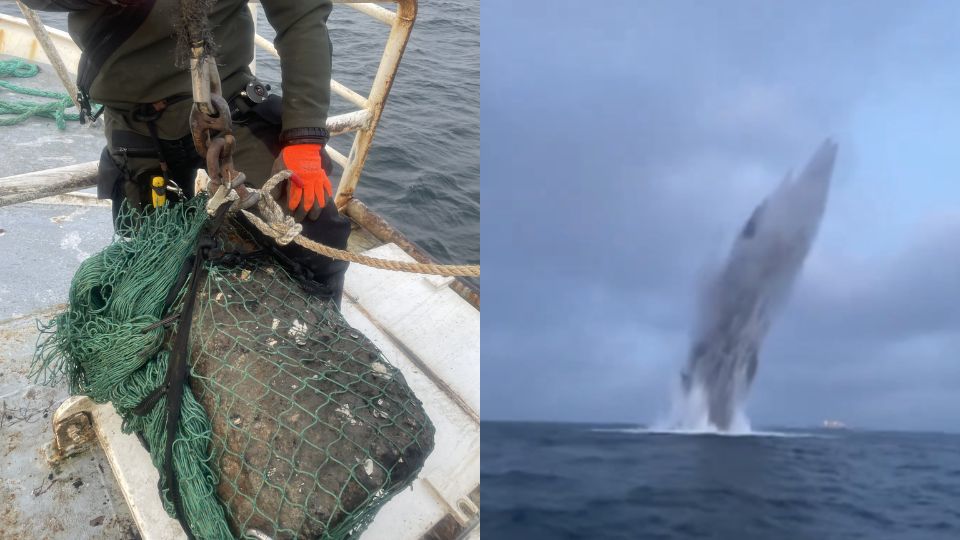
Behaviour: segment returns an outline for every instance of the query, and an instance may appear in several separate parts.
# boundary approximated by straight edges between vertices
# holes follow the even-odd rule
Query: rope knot
[[[302,225],[296,222],[292,216],[285,214],[280,206],[271,194],[278,185],[291,177],[292,172],[288,170],[283,170],[271,177],[260,190],[260,194],[257,204],[257,208],[262,218],[244,209],[244,214],[260,231],[274,239],[280,245],[289,245],[302,231]]]

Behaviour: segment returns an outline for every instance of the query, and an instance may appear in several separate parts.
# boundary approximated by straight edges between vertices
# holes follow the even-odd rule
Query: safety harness
[[[182,197],[184,192],[171,176],[169,159],[164,150],[163,143],[159,135],[158,122],[167,108],[177,103],[188,100],[192,97],[187,94],[183,94],[170,97],[154,103],[140,104],[130,111],[130,118],[135,122],[142,123],[146,125],[154,144],[161,171],[162,185],[153,184],[152,188],[154,192],[153,199],[155,207],[159,206],[156,202],[165,200],[165,191],[170,190]]]

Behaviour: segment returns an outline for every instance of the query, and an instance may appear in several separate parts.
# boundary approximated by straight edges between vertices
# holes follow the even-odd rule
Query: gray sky
[[[524,2],[484,1],[482,53],[483,345],[483,418],[650,422],[667,412],[672,385],[687,351],[699,279],[726,254],[740,226],[789,169],[799,170],[827,135],[840,143],[833,187],[819,235],[791,297],[766,340],[747,412],[754,425],[809,425],[830,417],[867,427],[960,430],[960,116],[960,2],[683,2],[609,1],[584,11],[580,2],[560,2],[548,12]]]

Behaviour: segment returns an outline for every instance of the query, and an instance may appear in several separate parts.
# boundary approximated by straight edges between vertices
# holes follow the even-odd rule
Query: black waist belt
[[[154,122],[158,120],[166,109],[175,104],[188,100],[192,98],[192,94],[177,94],[152,103],[137,104],[131,110],[117,110],[123,113],[130,120],[134,122]]]

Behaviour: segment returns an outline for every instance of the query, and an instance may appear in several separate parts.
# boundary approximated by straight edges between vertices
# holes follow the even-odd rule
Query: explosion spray
[[[757,369],[760,346],[775,313],[784,303],[815,238],[824,211],[837,150],[837,145],[828,139],[823,143],[797,179],[792,180],[790,174],[754,211],[735,242],[724,267],[711,279],[701,298],[700,310],[687,363],[681,374],[682,395],[674,410],[673,428],[694,430],[713,429],[724,431],[749,429],[741,409]]]

